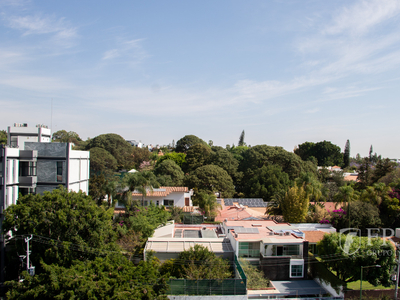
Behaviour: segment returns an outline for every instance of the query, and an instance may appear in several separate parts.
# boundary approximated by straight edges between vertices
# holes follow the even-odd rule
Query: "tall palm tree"
[[[137,191],[142,194],[142,204],[144,207],[144,200],[146,196],[148,191],[153,192],[153,188],[157,188],[159,187],[159,183],[158,183],[155,175],[150,171],[141,171],[143,172],[139,172],[131,173],[127,174],[124,179],[125,184],[128,188],[130,192]]]
[[[199,207],[207,218],[211,217],[215,217],[217,214],[218,208],[221,208],[221,205],[217,202],[216,197],[214,194],[210,194],[203,192],[199,192],[198,194],[197,192],[193,200],[194,204],[199,206]]]
[[[351,186],[347,185],[339,188],[339,190],[338,194],[335,195],[336,202],[347,202],[348,204],[348,210],[349,228],[351,228],[350,213],[350,203],[358,199],[358,195]]]
[[[108,207],[111,207],[113,204],[114,206],[114,198],[116,197],[118,190],[118,182],[116,181],[108,181],[104,187],[103,188],[105,193],[106,193],[108,200]]]

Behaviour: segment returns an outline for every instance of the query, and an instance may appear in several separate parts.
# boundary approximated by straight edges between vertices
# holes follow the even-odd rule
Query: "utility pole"
[[[29,274],[30,272],[30,268],[29,253],[30,255],[29,246],[29,242],[32,238],[32,234],[30,237],[26,237],[25,240],[25,241],[27,244],[27,253],[26,257],[27,261],[27,270]]]

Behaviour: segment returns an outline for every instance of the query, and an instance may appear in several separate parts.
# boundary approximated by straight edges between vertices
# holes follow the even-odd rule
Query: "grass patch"
[[[362,286],[363,291],[366,290],[379,290],[394,289],[394,287],[393,286],[389,287],[385,287],[381,285],[377,286],[375,286],[366,281],[363,281]],[[347,283],[347,289],[350,290],[360,290],[360,280],[356,281],[350,282]]]

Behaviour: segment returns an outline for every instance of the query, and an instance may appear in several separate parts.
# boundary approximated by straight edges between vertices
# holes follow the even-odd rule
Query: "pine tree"
[[[239,139],[238,146],[245,146],[245,142],[244,141],[245,134],[244,129],[241,134]]]
[[[350,161],[350,144],[349,140],[347,140],[344,151],[343,162],[343,166],[344,168],[349,167]]]
[[[373,147],[371,144],[369,152],[369,159],[371,162],[372,158],[373,151]]]

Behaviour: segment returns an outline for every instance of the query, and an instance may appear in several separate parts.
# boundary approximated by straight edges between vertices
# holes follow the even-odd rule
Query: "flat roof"
[[[159,241],[161,240],[150,240],[150,238],[146,244],[145,249],[147,251],[151,250],[157,252],[179,253],[183,251],[187,250],[197,244],[203,246],[207,248],[212,252],[217,253],[234,252],[234,251],[229,241],[222,239],[201,239],[193,240],[189,241],[175,238],[175,239]]]
[[[270,281],[275,287],[278,291],[277,291],[276,295],[296,295],[300,296],[311,295],[322,295],[327,294],[327,291],[316,282],[313,280],[293,280],[289,281]]]

